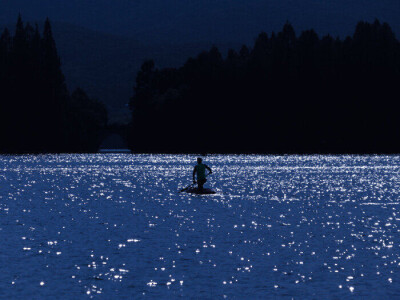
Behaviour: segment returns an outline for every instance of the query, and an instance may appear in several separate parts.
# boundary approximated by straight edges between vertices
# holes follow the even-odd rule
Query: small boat
[[[207,188],[203,188],[203,189],[201,192],[197,187],[195,188],[190,188],[184,191],[187,193],[198,194],[216,194],[216,192],[212,190]]]

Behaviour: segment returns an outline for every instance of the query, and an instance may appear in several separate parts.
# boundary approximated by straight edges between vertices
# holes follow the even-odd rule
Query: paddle
[[[192,184],[183,189],[182,189],[179,191],[180,193],[185,191],[189,189],[197,184],[197,182],[196,182]],[[213,173],[208,173],[206,176],[206,178],[211,174]]]

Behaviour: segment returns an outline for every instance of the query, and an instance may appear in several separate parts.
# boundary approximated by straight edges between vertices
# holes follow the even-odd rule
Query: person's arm
[[[196,167],[195,165],[193,172],[193,183],[196,183],[195,177],[196,171]]]
[[[209,172],[210,175],[212,172],[211,168],[206,165],[205,164],[205,167]]]

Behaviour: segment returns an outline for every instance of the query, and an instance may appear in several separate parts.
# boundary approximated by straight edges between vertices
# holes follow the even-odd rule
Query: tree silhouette
[[[230,49],[224,59],[216,47],[201,53],[196,58],[189,58],[182,67],[174,69],[156,69],[154,62],[145,62],[137,77],[135,90],[131,102],[133,117],[130,138],[130,145],[134,151],[175,152],[326,153],[398,153],[400,149],[399,132],[399,119],[394,108],[398,93],[397,84],[400,79],[400,50],[399,43],[389,25],[377,20],[373,23],[358,22],[353,36],[341,40],[327,35],[320,38],[314,30],[303,31],[297,38],[294,28],[287,22],[280,32],[269,35],[264,32],[257,37],[252,48],[244,46],[238,52]]]
[[[61,70],[61,61],[58,55],[49,20],[45,21],[42,37],[37,26],[33,27],[28,22],[25,26],[20,15],[17,22],[14,37],[5,29],[0,38],[0,153],[37,153],[78,151],[82,152],[95,151],[100,143],[99,138],[105,125],[106,115],[105,109],[101,104],[83,96],[78,101],[76,96],[71,97],[66,86],[64,76]],[[80,90],[81,95],[85,93]]]

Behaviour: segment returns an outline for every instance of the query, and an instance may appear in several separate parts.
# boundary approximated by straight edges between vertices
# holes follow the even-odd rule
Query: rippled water
[[[82,297],[107,299],[144,297],[159,298],[195,297],[260,298],[282,297],[307,298],[335,298],[352,296],[377,298],[400,297],[400,209],[400,156],[210,156],[205,159],[215,172],[206,185],[219,191],[216,195],[193,195],[176,192],[189,184],[195,157],[180,155],[60,155],[56,156],[0,156],[0,298]]]

